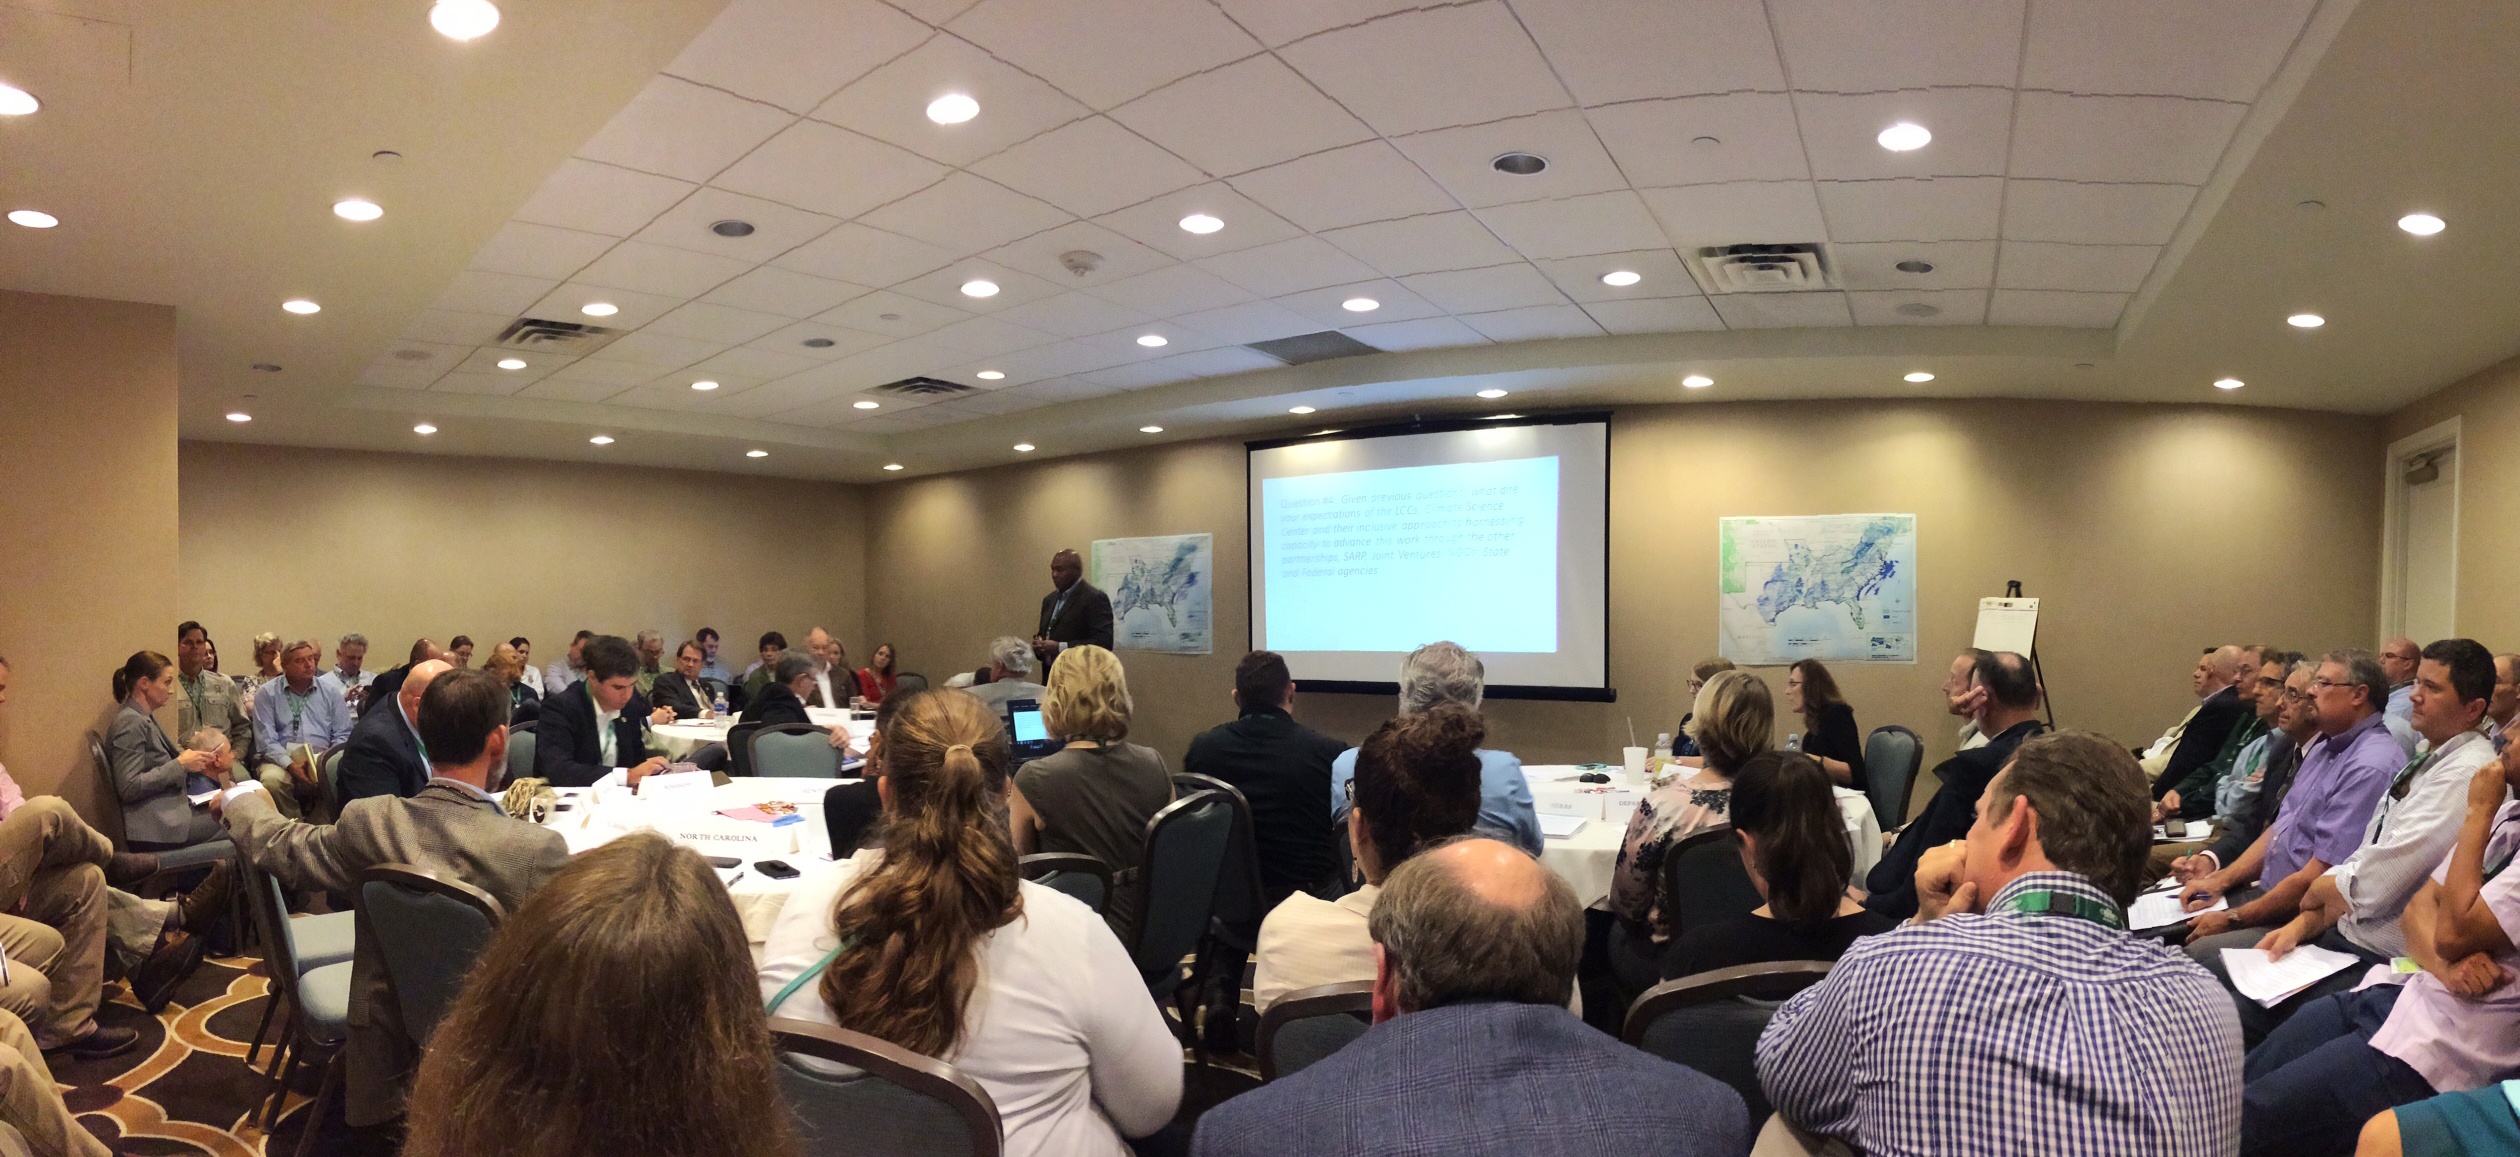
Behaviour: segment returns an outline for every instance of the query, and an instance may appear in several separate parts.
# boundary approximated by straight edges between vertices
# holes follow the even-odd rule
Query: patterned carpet
[[[210,958],[180,986],[172,1003],[154,1019],[139,1007],[123,984],[109,984],[99,1023],[138,1029],[143,1042],[131,1052],[100,1062],[52,1061],[52,1071],[70,1108],[90,1131],[128,1155],[293,1155],[305,1114],[299,1111],[315,1088],[312,1075],[288,1101],[288,1113],[272,1135],[244,1122],[267,1087],[271,1048],[260,1051],[255,1068],[247,1068],[243,1060],[264,1008],[266,980],[258,958]]]

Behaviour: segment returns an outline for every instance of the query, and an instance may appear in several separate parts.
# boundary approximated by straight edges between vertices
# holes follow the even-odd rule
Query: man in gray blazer
[[[335,825],[318,827],[282,817],[259,783],[246,782],[224,794],[221,806],[230,835],[254,862],[291,887],[355,895],[366,868],[387,862],[413,865],[484,889],[510,913],[567,861],[567,848],[557,832],[506,816],[486,785],[506,761],[509,696],[502,679],[484,669],[457,669],[432,679],[419,702],[418,731],[432,761],[432,777],[413,797],[371,796],[345,803]],[[385,1123],[400,1114],[405,1086],[419,1056],[410,1043],[372,938],[362,932],[355,945],[348,1022],[345,1120],[354,1127]]]

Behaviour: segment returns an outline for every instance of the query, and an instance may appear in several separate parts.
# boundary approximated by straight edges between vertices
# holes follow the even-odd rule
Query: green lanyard
[[[825,971],[844,952],[854,945],[854,937],[845,937],[832,950],[816,963],[785,984],[765,1005],[764,1013],[774,1013],[794,993]]]
[[[2059,891],[2031,890],[2015,895],[2005,906],[2008,910],[2032,915],[2052,915],[2088,920],[2116,930],[2126,929],[2125,916],[2116,905],[2077,894]]]
[[[290,737],[293,742],[302,738],[301,720],[305,705],[305,697],[297,694],[290,688],[283,684],[283,698],[288,702],[291,717],[290,730]]]

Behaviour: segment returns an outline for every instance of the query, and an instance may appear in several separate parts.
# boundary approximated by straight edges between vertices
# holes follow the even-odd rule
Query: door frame
[[[2455,416],[2389,444],[2384,461],[2384,514],[2382,532],[2379,621],[2380,631],[2374,644],[2403,633],[2404,595],[2400,578],[2404,562],[2408,488],[2403,478],[2405,460],[2416,455],[2443,449],[2452,450],[2448,481],[2452,489],[2450,579],[2454,621],[2456,616],[2461,470],[2461,417]]]

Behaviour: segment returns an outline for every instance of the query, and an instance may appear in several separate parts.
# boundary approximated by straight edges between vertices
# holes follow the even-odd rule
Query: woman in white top
[[[1000,1112],[1009,1157],[1127,1156],[1125,1137],[1146,1137],[1170,1123],[1181,1097],[1182,1053],[1133,964],[1102,918],[1073,898],[1019,879],[1011,842],[986,785],[1005,782],[1003,728],[996,716],[968,693],[943,688],[905,698],[883,732],[878,787],[884,810],[884,843],[800,880],[766,942],[760,987],[771,1015],[836,1024],[954,1064],[984,1087]]]

